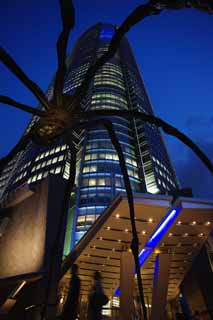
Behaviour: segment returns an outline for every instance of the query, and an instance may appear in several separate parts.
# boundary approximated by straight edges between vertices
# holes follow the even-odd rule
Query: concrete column
[[[135,269],[133,256],[131,252],[126,251],[125,253],[125,251],[121,253],[120,262],[120,320],[132,320],[134,309],[133,297],[134,291],[134,269]]]
[[[155,266],[155,271],[153,284],[152,301],[151,320],[164,320],[164,314],[166,306],[167,293],[168,289],[169,271],[170,259],[170,255],[168,254],[160,254],[156,257]]]

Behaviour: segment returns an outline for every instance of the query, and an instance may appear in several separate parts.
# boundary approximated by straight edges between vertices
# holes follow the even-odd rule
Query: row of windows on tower
[[[93,142],[87,144],[86,146],[86,150],[92,150],[97,151],[101,149],[112,149],[112,145],[111,141],[99,140],[98,142],[97,138],[94,143],[93,140],[89,140]],[[122,142],[119,143],[122,145],[122,149],[125,153],[129,154],[128,153],[134,156],[135,156],[135,150],[128,145]]]
[[[117,154],[109,153],[90,153],[85,155],[85,161],[93,160],[104,159],[108,160],[119,161],[119,158]],[[128,157],[125,157],[125,159],[126,163],[131,165],[135,167],[137,167],[137,162],[134,160]]]
[[[121,74],[120,68],[118,72],[118,70],[112,70],[108,69],[108,68],[104,70],[103,68],[99,70],[95,76],[95,80],[96,79],[100,77],[109,77],[113,79],[115,79],[119,81],[123,81],[124,78],[122,72]]]
[[[36,170],[42,169],[48,166],[51,166],[55,164],[64,160],[65,159],[65,155],[63,153],[62,155],[55,157],[49,158],[48,160],[40,162],[36,165],[32,167],[31,172],[38,171]],[[66,150],[67,146],[65,145],[61,145],[63,146],[58,146],[52,149],[45,152],[41,153],[35,158],[35,162],[55,154],[61,151]],[[21,167],[19,171],[20,172],[19,174],[14,181],[14,183],[16,183],[27,175],[27,171],[22,172],[22,170],[27,168],[31,163],[31,161],[27,163],[22,167]],[[33,175],[35,176],[29,178],[28,181],[29,183],[34,181],[39,180],[47,176],[44,176],[39,173],[40,174]],[[55,173],[55,170],[59,173],[59,168],[58,166],[57,170],[54,168],[50,168],[52,169],[47,171],[49,172]]]
[[[157,166],[159,166],[167,172],[167,174],[171,175],[172,177],[172,174],[166,167],[163,163],[159,161],[156,157],[152,156],[153,161],[159,165]]]
[[[121,85],[122,89],[124,89],[124,83],[123,78],[120,74],[119,76],[117,73],[108,72],[107,71],[100,73],[96,75],[95,74],[94,81],[95,85],[98,81],[109,81],[115,84],[116,86],[116,84]]]
[[[153,193],[157,193],[160,191],[157,185],[158,182],[159,187],[160,186],[163,186],[164,190],[171,190],[171,186],[175,187],[175,185],[173,181],[167,176],[167,181],[164,177],[158,178],[156,176],[153,168],[150,163],[150,167],[145,167],[149,169],[144,169],[146,186],[147,187],[147,191]],[[156,180],[156,178],[157,179],[157,183]],[[151,164],[151,161],[150,162]]]
[[[50,170],[41,172],[32,176],[28,179],[28,183],[32,183],[38,181],[47,177],[49,173],[56,174],[58,174],[62,172],[62,167],[60,166],[58,166]]]
[[[94,78],[94,83],[98,82],[99,81],[111,81],[115,83],[115,84],[119,84],[123,86],[121,87],[124,87],[124,82],[122,78],[117,77],[117,75],[115,75],[115,76],[108,73],[104,73],[106,74],[97,74]]]
[[[103,100],[111,102],[115,100],[116,101],[121,102],[125,105],[127,105],[127,103],[126,99],[125,99],[119,95],[118,94],[116,95],[111,93],[107,93],[103,92],[105,93],[95,93],[92,97],[91,105],[92,104],[94,104],[98,102],[96,101],[101,102]]]
[[[89,132],[91,136],[94,135],[95,135],[97,139],[105,137],[107,138],[109,137],[108,132],[104,129],[91,129]],[[127,144],[133,143],[134,138],[128,134],[125,133],[120,131],[116,130],[116,134],[118,139],[123,141],[124,142],[129,143]]]
[[[86,178],[82,178],[81,185],[82,188],[87,187],[96,187],[94,186],[102,187],[115,185],[113,186],[120,188],[125,188],[123,178],[122,176],[118,177],[118,176],[113,179],[109,178],[111,177],[106,177],[104,176],[102,177],[96,177]],[[137,191],[140,183],[139,180],[135,180],[134,178],[130,177],[129,178],[132,185],[133,189]]]
[[[111,63],[107,63],[102,67],[100,68],[99,73],[108,72],[110,72],[114,74],[116,73],[121,76],[123,76],[122,72],[121,67],[116,64]]]
[[[52,155],[61,151],[63,151],[69,148],[68,147],[67,145],[60,145],[62,146],[58,146],[50,150],[48,150],[45,152],[40,153],[35,159],[35,161],[37,161],[49,156],[50,155]]]
[[[60,155],[60,156],[49,159],[46,161],[44,161],[33,167],[31,171],[34,172],[34,171],[44,167],[49,166],[56,163],[64,160],[65,159],[65,155]]]
[[[95,192],[90,192],[86,193],[81,193],[80,198],[79,206],[85,205],[89,205],[94,204],[98,205],[99,204],[103,205],[104,204],[108,205],[112,199],[112,193],[110,192],[98,192],[98,194]],[[97,189],[100,189],[96,191],[103,191],[103,189],[99,188]],[[125,192],[125,191],[124,187],[122,191]],[[85,189],[80,189],[83,190]],[[117,191],[117,188],[116,189]]]
[[[99,80],[95,80],[94,83],[95,86],[102,86],[109,85],[120,89],[124,91],[125,91],[125,87],[121,84],[116,81],[115,81],[108,79],[103,79]]]
[[[76,88],[80,86],[89,67],[89,63],[86,63],[81,66],[76,68],[72,71],[69,73],[68,78],[65,82],[63,90],[64,93],[68,92],[71,90]]]
[[[107,174],[105,173],[101,173],[101,172],[97,165],[90,165],[88,166],[84,166],[83,171],[84,176],[87,176],[89,174],[91,175],[97,173],[98,171],[98,174]],[[127,171],[129,176],[133,177],[137,179],[139,179],[139,177],[138,170],[129,169],[128,167]],[[105,170],[108,171],[109,171],[109,167],[105,167]]]

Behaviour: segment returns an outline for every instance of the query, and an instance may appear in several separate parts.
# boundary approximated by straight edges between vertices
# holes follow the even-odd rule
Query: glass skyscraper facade
[[[98,125],[87,130],[83,130],[75,133],[75,143],[77,150],[77,172],[74,191],[71,198],[72,204],[68,214],[68,220],[65,244],[65,254],[78,241],[118,193],[125,192],[123,179],[117,154],[104,127]],[[155,126],[136,119],[130,120],[119,117],[112,117],[112,122],[123,151],[133,192],[165,193],[178,187],[178,182],[159,129]],[[145,89],[144,84],[138,69],[128,41],[125,37],[121,42],[115,56],[98,71],[91,83],[88,91],[82,102],[82,109],[87,110],[105,109],[126,110],[136,110],[149,114],[153,114],[153,110]],[[11,192],[25,183],[36,183],[52,173],[67,179],[73,164],[70,158],[67,146],[60,139],[56,144],[50,147],[38,147],[31,143],[14,159],[5,168],[0,179],[0,196],[5,197]],[[95,63],[97,59],[107,51],[112,37],[115,31],[115,27],[109,24],[99,23],[86,31],[79,39],[67,60],[67,71],[64,83],[64,93],[72,95],[81,84],[90,65]],[[53,80],[47,91],[48,98],[52,98],[53,90]],[[35,116],[29,124],[28,130],[36,120]]]

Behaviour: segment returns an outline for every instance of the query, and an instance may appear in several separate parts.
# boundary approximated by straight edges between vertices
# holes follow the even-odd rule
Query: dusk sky
[[[156,114],[190,136],[206,153],[213,161],[213,19],[213,15],[189,9],[177,11],[167,11],[157,16],[149,17],[135,26],[127,35]],[[1,45],[7,50],[33,81],[37,82],[40,87],[45,91],[56,70],[56,40],[61,28],[61,23],[59,11],[59,4],[57,0],[9,0],[0,2],[0,39]],[[70,36],[69,47],[69,53],[77,39],[87,28],[98,22],[107,22],[120,25],[126,16],[137,6],[146,1],[132,0],[75,0],[74,4],[76,9],[76,25]],[[182,186],[192,187],[195,196],[209,198],[213,197],[213,178],[201,162],[192,153],[189,149],[172,137],[165,136],[168,151],[173,162]],[[6,105],[0,104],[0,157],[8,153],[12,146],[18,141],[30,119],[29,115]],[[37,102],[33,95],[0,63],[0,95],[7,95],[18,101],[37,107]]]

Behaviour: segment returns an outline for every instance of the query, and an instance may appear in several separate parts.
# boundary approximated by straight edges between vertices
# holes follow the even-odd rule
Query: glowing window
[[[86,221],[89,222],[94,222],[95,220],[95,215],[87,215],[86,217]]]
[[[96,184],[96,179],[91,178],[90,180],[89,178],[89,186],[95,186]]]
[[[53,157],[52,164],[53,164],[57,162],[58,158],[56,156],[54,159]]]
[[[61,167],[57,167],[55,170],[55,174],[57,174],[61,172]]]

